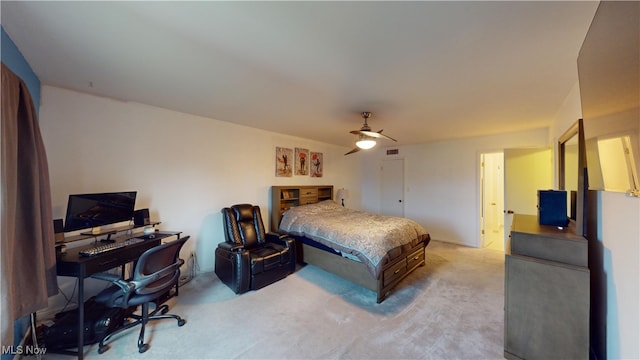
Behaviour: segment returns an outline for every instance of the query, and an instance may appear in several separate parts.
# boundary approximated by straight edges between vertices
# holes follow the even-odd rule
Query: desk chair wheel
[[[102,354],[108,350],[109,350],[110,346],[108,345],[103,345],[105,346],[100,346],[98,350],[98,354]]]
[[[180,327],[184,325],[185,325],[186,322],[187,321],[181,318],[178,321],[178,326]]]
[[[149,345],[147,344],[141,344],[143,345],[139,345],[139,353],[143,353],[147,351],[149,349]]]
[[[163,315],[167,313],[169,309],[167,305],[162,305],[161,310],[160,308],[160,313]]]

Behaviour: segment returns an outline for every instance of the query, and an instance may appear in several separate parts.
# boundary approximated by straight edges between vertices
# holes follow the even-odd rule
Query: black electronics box
[[[123,326],[126,317],[135,311],[135,306],[128,309],[116,308],[109,308],[99,303],[95,302],[94,298],[89,298],[84,305],[84,345],[93,344],[98,342],[109,333]],[[41,344],[48,349],[54,350],[59,349],[68,349],[77,347],[77,309],[73,309],[57,314],[53,322],[53,326],[43,326],[39,335]]]
[[[540,225],[546,225],[562,227],[566,227],[569,223],[569,219],[567,215],[567,191],[561,190],[538,190],[538,216]]]

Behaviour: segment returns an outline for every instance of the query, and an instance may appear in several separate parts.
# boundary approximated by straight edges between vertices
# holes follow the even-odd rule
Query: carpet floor
[[[169,299],[170,311],[187,319],[186,325],[178,327],[175,320],[163,320],[151,323],[146,336],[150,349],[142,355],[137,350],[138,328],[127,331],[110,341],[111,348],[103,354],[97,354],[97,344],[84,347],[85,359],[392,359],[502,359],[504,330],[504,252],[487,249],[478,249],[432,241],[427,248],[427,265],[419,268],[402,281],[385,301],[377,305],[375,293],[310,265],[305,266],[285,279],[257,291],[236,295],[212,273],[202,273],[180,288],[180,296]],[[47,354],[44,359],[70,359],[65,355]]]

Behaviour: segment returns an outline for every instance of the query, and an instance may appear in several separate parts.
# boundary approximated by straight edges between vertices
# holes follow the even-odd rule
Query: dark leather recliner
[[[274,233],[265,233],[259,206],[248,204],[240,204],[222,208],[224,226],[225,242],[220,243],[215,252],[215,274],[238,295],[250,290],[256,290],[282,279],[295,271],[296,264],[295,245],[294,239],[286,235]]]

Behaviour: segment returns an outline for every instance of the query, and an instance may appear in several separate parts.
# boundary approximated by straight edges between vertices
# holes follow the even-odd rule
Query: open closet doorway
[[[482,153],[480,160],[480,179],[481,207],[480,212],[481,216],[480,220],[481,224],[481,247],[501,251],[505,251],[504,240],[504,157],[503,152],[492,152],[490,153]]]

